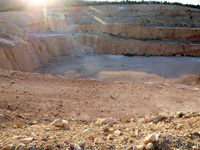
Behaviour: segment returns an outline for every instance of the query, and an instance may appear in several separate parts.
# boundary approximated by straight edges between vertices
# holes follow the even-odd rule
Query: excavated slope
[[[179,6],[161,5],[109,5],[107,6],[73,7],[62,9],[61,8],[47,9],[45,14],[42,9],[31,10],[26,12],[6,12],[0,13],[0,19],[9,21],[0,21],[0,68],[9,70],[32,71],[37,68],[41,67],[45,63],[62,55],[81,55],[86,53],[109,54],[124,54],[128,53],[136,55],[157,56],[173,56],[178,55],[200,57],[200,10],[196,9]]]

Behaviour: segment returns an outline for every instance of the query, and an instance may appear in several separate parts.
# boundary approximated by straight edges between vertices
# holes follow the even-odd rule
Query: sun
[[[40,5],[44,3],[46,1],[44,0],[31,0],[32,4],[36,5]]]

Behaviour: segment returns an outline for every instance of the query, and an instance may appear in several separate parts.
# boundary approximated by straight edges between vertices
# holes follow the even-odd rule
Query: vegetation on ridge
[[[142,1],[125,0],[112,2],[106,1],[91,1],[75,0],[71,1],[67,0],[60,0],[60,1],[63,5],[67,7],[72,6],[88,6],[103,5],[107,5],[124,4],[158,4],[171,5],[184,6],[193,8],[197,8],[200,9],[200,5],[188,4],[184,4],[176,2],[170,2],[164,1],[166,2],[154,1],[148,1],[140,0]],[[18,0],[0,0],[0,12],[13,11],[24,11],[26,8],[25,4],[22,1],[20,4]],[[56,7],[57,7],[57,5],[53,6]]]

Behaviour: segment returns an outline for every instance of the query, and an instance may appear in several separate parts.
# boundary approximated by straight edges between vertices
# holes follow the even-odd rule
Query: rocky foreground
[[[46,149],[50,150],[57,149],[73,149],[77,150],[88,149],[115,149],[140,150],[169,149],[177,149],[184,150],[188,149],[196,150],[200,149],[200,113],[186,113],[178,112],[172,115],[166,116],[162,116],[158,114],[144,118],[129,118],[122,120],[111,118],[106,118],[89,121],[72,118],[61,118],[58,116],[47,115],[43,116],[39,116],[27,114],[21,114],[6,110],[0,109],[0,148],[4,150],[14,149],[18,150],[23,149]]]

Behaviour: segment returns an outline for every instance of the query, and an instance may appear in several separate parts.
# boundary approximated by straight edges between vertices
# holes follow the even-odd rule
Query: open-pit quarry
[[[200,28],[200,9],[174,5],[136,4],[127,5],[103,5],[79,7],[36,9],[24,11],[0,13],[0,148],[5,150],[12,149],[73,149],[77,150],[86,149],[125,149],[129,150],[162,149],[196,149],[200,149]]]

